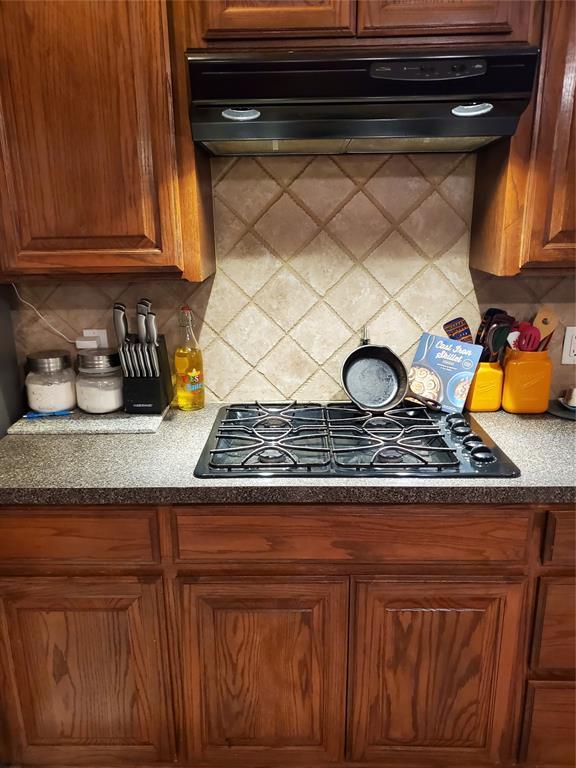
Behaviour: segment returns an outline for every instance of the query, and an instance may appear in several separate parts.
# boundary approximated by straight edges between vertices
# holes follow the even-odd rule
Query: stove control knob
[[[474,447],[482,445],[482,439],[478,435],[470,434],[464,438],[462,442],[464,447],[470,452]]]
[[[491,449],[487,445],[482,444],[472,448],[470,454],[472,459],[480,463],[487,463],[497,460]]]
[[[470,435],[471,429],[469,425],[464,421],[460,422],[455,422],[451,425],[451,429],[452,433],[461,437]]]

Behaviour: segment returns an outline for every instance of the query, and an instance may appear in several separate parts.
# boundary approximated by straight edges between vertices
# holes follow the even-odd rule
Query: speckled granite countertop
[[[521,469],[521,477],[512,479],[328,479],[198,479],[192,474],[219,407],[212,405],[197,413],[170,412],[156,434],[138,435],[78,435],[8,436],[0,441],[0,504],[177,504],[210,503],[407,503],[571,504],[575,502],[576,424],[546,415],[516,416],[503,413],[477,415],[479,424]]]

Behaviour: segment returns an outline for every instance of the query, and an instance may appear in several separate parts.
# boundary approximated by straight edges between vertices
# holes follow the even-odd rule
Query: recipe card
[[[482,346],[438,336],[425,332],[420,339],[409,374],[409,388],[413,393],[438,402],[445,413],[462,412],[471,383],[483,350]]]

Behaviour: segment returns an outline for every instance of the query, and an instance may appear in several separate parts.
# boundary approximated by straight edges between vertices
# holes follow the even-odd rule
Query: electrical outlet
[[[83,336],[89,338],[96,337],[98,342],[97,345],[100,348],[108,348],[108,335],[106,329],[84,329],[83,332]]]
[[[562,364],[576,364],[576,327],[572,326],[573,327],[566,327],[565,331],[562,355]]]

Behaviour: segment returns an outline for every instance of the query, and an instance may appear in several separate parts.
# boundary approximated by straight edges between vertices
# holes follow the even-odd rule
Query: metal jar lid
[[[58,349],[53,350],[45,350],[31,353],[27,355],[28,366],[30,371],[38,373],[54,373],[71,367],[71,357],[69,351]]]
[[[109,348],[103,349],[84,350],[78,353],[78,370],[81,372],[102,372],[108,370],[120,368],[120,359],[117,350]]]

